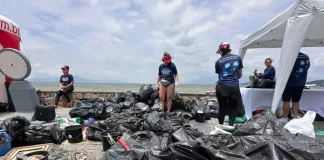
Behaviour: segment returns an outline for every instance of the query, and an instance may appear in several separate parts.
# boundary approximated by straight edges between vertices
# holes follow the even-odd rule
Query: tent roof
[[[323,28],[324,24],[324,0],[298,0],[282,13],[269,22],[264,26],[256,32],[242,40],[240,49],[257,48],[281,48],[285,33],[287,22],[289,18],[302,16],[306,14],[312,14],[319,13],[314,16],[314,19],[310,25],[305,37],[302,47],[324,47],[324,32]]]

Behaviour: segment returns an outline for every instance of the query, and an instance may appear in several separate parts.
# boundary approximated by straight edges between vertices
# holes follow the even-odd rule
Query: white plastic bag
[[[308,111],[303,117],[303,118],[298,119],[294,119],[288,122],[284,127],[285,128],[290,131],[290,132],[294,134],[299,133],[303,134],[307,136],[315,138],[315,134],[314,129],[313,122],[316,116],[316,112],[310,111]]]

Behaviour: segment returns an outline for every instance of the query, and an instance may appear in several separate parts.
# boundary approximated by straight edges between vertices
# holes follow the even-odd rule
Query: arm
[[[241,57],[239,59],[239,69],[238,78],[240,79],[242,77],[242,73],[243,65]]]
[[[179,80],[178,73],[176,66],[174,64],[174,69],[173,73],[175,77],[175,82],[178,83],[178,78]]]
[[[71,82],[65,87],[69,87],[73,85],[74,85],[74,78],[71,74],[69,77],[70,80],[71,78]]]
[[[239,77],[239,80],[242,76],[242,69],[239,69],[238,79]]]
[[[160,81],[161,79],[161,65],[158,70],[158,74],[156,82],[157,85]]]
[[[271,76],[271,74],[275,73],[274,72],[274,68],[273,67],[269,68],[271,69],[265,70],[263,74],[261,73],[259,74],[259,78],[263,79],[261,78],[267,78]]]
[[[59,89],[63,89],[62,81],[62,77],[61,75],[59,82],[60,82],[59,85]]]

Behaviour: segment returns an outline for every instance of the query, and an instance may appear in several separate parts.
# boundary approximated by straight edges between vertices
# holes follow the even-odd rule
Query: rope
[[[24,42],[23,44],[21,40],[21,42],[22,46],[25,52],[25,54],[30,62],[31,64],[32,70],[34,70],[36,74],[36,76],[39,80],[41,87],[45,88],[44,87],[44,83],[41,79],[34,65],[33,64],[31,59],[27,52],[27,48],[25,47]]]

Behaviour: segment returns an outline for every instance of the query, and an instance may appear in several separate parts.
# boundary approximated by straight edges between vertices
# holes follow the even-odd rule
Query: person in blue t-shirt
[[[178,72],[175,64],[171,62],[172,57],[171,56],[169,53],[165,52],[162,59],[163,63],[159,66],[158,75],[156,83],[156,88],[160,87],[159,88],[160,107],[163,113],[164,111],[164,101],[166,96],[167,102],[167,112],[171,112],[172,102],[172,97],[174,93],[175,89],[175,86],[178,86]]]
[[[223,124],[226,112],[229,111],[229,125],[233,127],[238,111],[238,107],[241,95],[239,87],[239,80],[242,76],[242,70],[243,66],[241,57],[233,54],[231,54],[230,43],[220,43],[219,50],[216,52],[221,55],[221,59],[220,57],[215,64],[215,70],[218,75],[219,79],[216,85],[216,96],[219,103],[219,109],[218,118],[219,124]],[[226,108],[228,103],[230,108]]]
[[[306,82],[307,78],[308,70],[310,66],[310,62],[309,58],[306,54],[299,52],[298,56],[296,60],[286,86],[282,96],[283,106],[283,112],[284,116],[281,120],[282,123],[287,123],[288,121],[288,117],[290,109],[290,102],[292,102],[292,106],[293,118],[297,118],[298,113],[299,109],[299,102],[301,98]]]
[[[266,57],[265,62],[266,70],[265,68],[264,73],[255,73],[257,77],[261,79],[265,79],[274,80],[275,79],[276,71],[274,67],[272,65],[272,60],[271,58],[267,58]]]
[[[74,79],[72,75],[70,74],[69,73],[69,66],[64,66],[61,68],[63,72],[63,76],[62,74],[59,81],[60,83],[59,89],[58,91],[55,100],[54,107],[56,107],[58,103],[61,96],[64,95],[67,101],[67,106],[70,107],[71,107],[72,103],[71,99],[70,101],[69,93],[73,92],[74,88]]]

